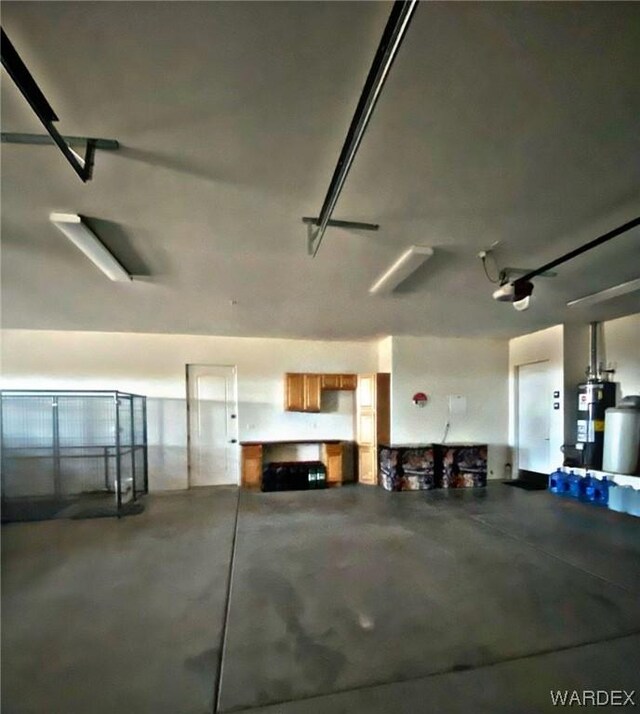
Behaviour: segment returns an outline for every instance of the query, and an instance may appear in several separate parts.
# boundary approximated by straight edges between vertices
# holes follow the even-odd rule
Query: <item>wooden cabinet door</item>
[[[358,446],[358,482],[369,485],[376,485],[377,481],[377,460],[376,447],[372,446]]]
[[[390,440],[390,373],[381,373],[377,375],[376,390],[376,435],[378,443],[389,444]]]
[[[339,389],[344,390],[355,391],[357,387],[357,375],[353,374],[343,374],[339,376]]]
[[[248,488],[260,488],[262,480],[263,454],[263,449],[262,445],[242,445],[242,486]]]
[[[290,411],[304,411],[305,405],[305,375],[300,373],[287,373],[285,376],[285,410]]]
[[[357,387],[357,375],[353,374],[323,374],[321,377],[321,388],[328,390],[342,390],[355,391]]]
[[[304,411],[311,412],[320,412],[321,404],[321,374],[304,374]]]
[[[358,409],[375,409],[375,397],[376,375],[358,375],[357,400]]]
[[[337,390],[341,388],[340,384],[341,382],[341,375],[337,374],[323,374],[321,377],[321,385],[322,389],[331,390]]]
[[[343,479],[343,443],[335,444],[323,444],[323,462],[326,467],[326,471],[327,483],[331,484],[342,483]]]
[[[376,441],[376,426],[375,413],[370,410],[362,410],[358,413],[357,430],[357,442],[362,445],[371,446],[375,445]]]

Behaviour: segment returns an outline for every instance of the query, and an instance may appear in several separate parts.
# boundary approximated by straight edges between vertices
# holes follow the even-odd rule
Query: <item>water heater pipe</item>
[[[597,335],[599,323],[597,322],[590,322],[590,358],[588,374],[588,381],[595,381],[597,378],[598,364],[597,366],[598,348],[598,342]]]

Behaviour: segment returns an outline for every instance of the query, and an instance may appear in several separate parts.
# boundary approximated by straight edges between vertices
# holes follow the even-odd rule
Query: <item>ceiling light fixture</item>
[[[567,302],[567,307],[586,307],[623,295],[640,290],[640,278],[634,279],[589,295],[579,298]]]
[[[109,251],[83,220],[81,216],[75,214],[57,213],[50,213],[50,221],[105,274],[111,281],[131,282],[132,277]]]
[[[389,294],[394,290],[413,273],[421,265],[433,255],[434,251],[431,247],[413,245],[402,254],[374,283],[368,291],[372,294]]]

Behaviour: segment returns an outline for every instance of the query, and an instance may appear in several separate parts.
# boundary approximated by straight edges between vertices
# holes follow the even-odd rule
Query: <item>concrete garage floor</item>
[[[545,492],[527,492],[493,483],[486,490],[389,494],[376,488],[352,487],[319,492],[267,494],[241,492],[236,526],[237,490],[228,487],[148,497],[146,513],[118,521],[110,519],[15,524],[3,527],[2,712],[8,714],[210,714],[216,710],[295,714],[417,712],[553,712],[549,689],[640,690],[640,520],[553,497]]]

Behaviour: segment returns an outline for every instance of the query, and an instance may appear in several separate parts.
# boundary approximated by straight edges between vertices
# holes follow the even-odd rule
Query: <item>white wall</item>
[[[640,395],[640,313],[603,323],[603,358],[607,365],[615,369],[612,379],[619,384],[619,398],[631,395]]]
[[[393,337],[389,336],[384,338],[378,342],[378,372],[385,373],[392,373],[392,359]]]
[[[116,389],[148,395],[149,466],[150,486],[153,490],[186,488],[188,483],[186,437],[186,364],[238,365],[239,440],[354,438],[354,392],[336,392],[323,394],[323,411],[319,414],[284,412],[283,373],[288,372],[374,372],[378,367],[377,343],[357,342],[338,342],[123,333],[4,330],[2,349],[3,388],[94,389]]]
[[[517,439],[516,426],[517,404],[517,383],[518,367],[531,363],[547,361],[549,365],[551,384],[550,395],[541,395],[548,403],[550,426],[550,459],[548,467],[549,472],[562,463],[563,457],[561,447],[564,442],[564,404],[569,395],[565,390],[564,365],[564,326],[559,325],[509,340],[509,443],[512,447],[514,475],[517,475]],[[553,399],[553,391],[559,391],[561,395],[559,410],[553,409],[553,403],[559,399]]]
[[[499,340],[428,337],[392,337],[392,386],[391,390],[392,424],[392,442],[397,443],[441,443],[449,410],[449,395],[463,395],[466,399],[466,413],[451,416],[447,443],[466,442],[487,443],[489,447],[489,478],[503,478],[507,453],[508,413],[508,349],[506,340]],[[430,397],[426,407],[420,408],[413,404],[412,397],[415,392],[424,392]]]
[[[568,444],[575,444],[577,437],[577,386],[586,381],[586,371],[590,358],[590,337],[588,324],[565,324],[563,334],[564,393],[564,442]]]
[[[509,340],[510,405],[510,423],[509,440],[515,451],[516,437],[516,385],[517,367],[523,364],[548,360],[554,381],[563,395],[560,410],[552,410],[553,397],[549,394],[551,457],[549,467],[550,471],[561,463],[563,457],[559,447],[564,443],[576,443],[577,385],[587,380],[585,372],[590,358],[589,323],[573,323],[554,327]],[[602,323],[599,330],[598,361],[604,362],[606,367],[616,369],[612,378],[618,385],[618,398],[633,394],[640,394],[640,313]]]

